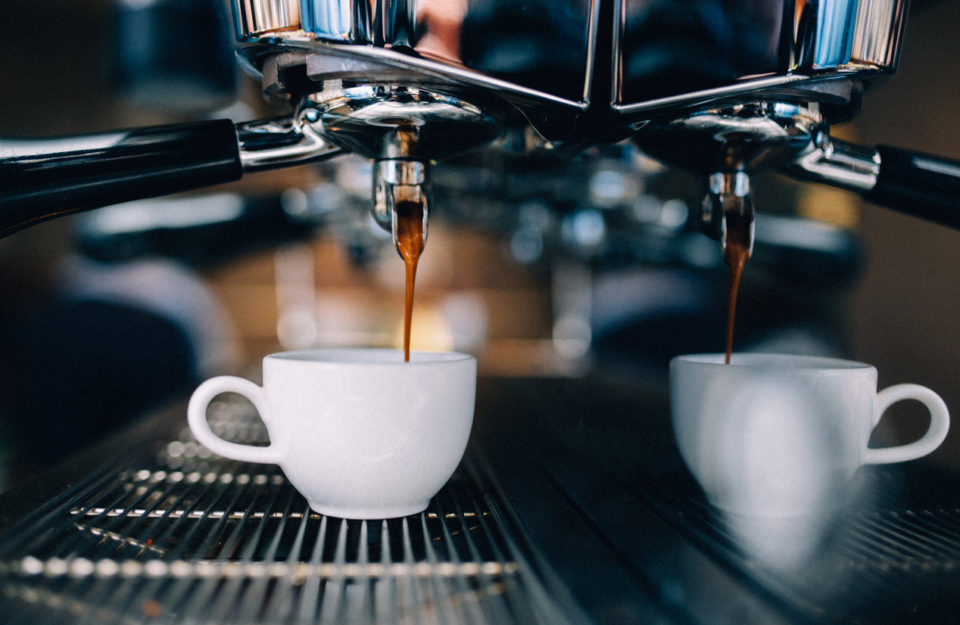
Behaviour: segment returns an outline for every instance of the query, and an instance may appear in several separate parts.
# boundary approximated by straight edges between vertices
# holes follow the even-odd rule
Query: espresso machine
[[[524,154],[551,153],[571,156],[591,146],[631,140],[652,156],[703,175],[708,190],[697,219],[704,231],[719,238],[725,209],[753,214],[749,175],[758,168],[777,168],[799,177],[859,192],[871,201],[955,227],[956,165],[951,161],[888,147],[868,148],[832,139],[829,124],[845,121],[857,113],[865,84],[895,71],[906,3],[753,3],[732,9],[722,3],[568,2],[559,7],[538,2],[420,2],[234,2],[232,8],[238,56],[244,68],[259,77],[264,97],[289,104],[289,116],[234,124],[224,120],[69,137],[3,140],[2,234],[6,234],[56,215],[238,179],[245,173],[324,160],[348,151],[374,161],[372,211],[378,222],[389,228],[396,194],[410,192],[429,205],[431,164],[480,147]]]
[[[610,375],[578,379],[480,379],[475,432],[462,467],[422,515],[357,523],[313,513],[278,470],[217,458],[198,445],[185,428],[183,402],[158,412],[0,498],[0,601],[12,622],[411,623],[698,623],[947,622],[956,618],[960,504],[952,478],[928,467],[859,474],[855,498],[828,530],[785,521],[738,525],[711,508],[673,450],[664,389]],[[748,223],[751,247],[755,234],[754,176],[766,170],[856,193],[865,199],[945,226],[960,227],[960,162],[889,146],[869,147],[831,137],[831,127],[855,118],[871,85],[889,78],[897,66],[908,11],[907,0],[749,0],[229,0],[236,59],[267,101],[288,111],[285,115],[237,123],[223,119],[68,136],[0,138],[0,236],[16,236],[25,228],[63,215],[235,181],[247,174],[359,156],[370,164],[370,214],[395,239],[397,203],[415,201],[423,207],[424,225],[451,195],[443,167],[507,166],[534,173],[599,150],[626,148],[699,178],[703,196],[684,227],[726,245],[730,219]],[[213,429],[230,440],[265,444],[266,432],[250,407],[225,397],[209,415]]]

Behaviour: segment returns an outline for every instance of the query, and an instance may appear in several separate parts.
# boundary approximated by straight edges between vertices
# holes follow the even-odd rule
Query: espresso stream
[[[750,245],[750,221],[732,210],[725,215],[727,232],[723,254],[725,263],[729,266],[730,273],[726,338],[725,364],[729,364],[731,359],[733,344],[734,324],[738,291],[741,278],[744,267],[751,254]]]
[[[396,247],[405,264],[405,305],[403,346],[404,350],[404,361],[408,362],[410,358],[410,343],[415,282],[418,263],[425,245],[423,226],[423,207],[419,202],[401,201],[396,204]],[[723,254],[724,260],[730,271],[726,335],[725,364],[729,364],[732,356],[733,340],[738,292],[743,270],[751,254],[749,231],[751,221],[732,211],[725,215],[727,232]]]
[[[405,303],[404,330],[404,359],[407,363],[410,358],[410,343],[415,280],[418,262],[425,245],[425,240],[423,226],[423,207],[419,202],[402,201],[397,203],[395,207],[396,223],[396,247],[405,264],[406,274]]]

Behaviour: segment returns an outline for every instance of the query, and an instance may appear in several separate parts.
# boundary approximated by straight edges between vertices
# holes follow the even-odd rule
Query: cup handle
[[[917,384],[897,384],[884,389],[877,394],[874,418],[874,426],[878,423],[884,412],[894,403],[908,399],[913,399],[925,404],[930,414],[930,424],[927,431],[920,439],[904,445],[882,448],[866,448],[863,458],[864,464],[880,464],[902,462],[919,458],[933,452],[945,439],[949,429],[949,415],[946,403],[933,391]]]
[[[228,392],[238,393],[250,400],[266,425],[267,419],[266,403],[262,388],[249,380],[233,376],[218,376],[201,383],[191,396],[188,406],[188,423],[193,434],[199,442],[218,455],[237,460],[258,463],[279,463],[280,456],[275,440],[267,446],[255,446],[226,441],[215,434],[211,429],[207,420],[207,407],[214,398],[220,394]]]

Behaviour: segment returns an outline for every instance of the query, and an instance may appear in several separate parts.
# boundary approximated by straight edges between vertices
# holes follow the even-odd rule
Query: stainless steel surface
[[[839,0],[792,5],[766,0],[754,0],[723,5],[710,2],[677,3],[617,0],[608,14],[601,11],[600,2],[583,0],[549,4],[540,0],[385,0],[376,4],[354,0],[303,0],[298,10],[287,0],[232,0],[238,37],[248,58],[257,58],[257,46],[299,48],[412,67],[450,80],[517,94],[586,105],[594,98],[606,99],[604,93],[590,94],[595,61],[613,74],[611,105],[619,112],[630,113],[774,87],[819,80],[832,76],[870,75],[895,69],[907,1],[862,2]],[[608,59],[598,55],[598,37],[613,37],[612,54]]]
[[[481,379],[477,425],[466,462],[422,514],[388,521],[346,521],[314,514],[278,470],[215,458],[186,436],[182,407],[100,451],[85,469],[67,465],[52,482],[41,479],[1,498],[4,517],[15,503],[27,516],[0,532],[0,607],[6,623],[170,622],[251,623],[706,623],[948,623],[960,606],[960,497],[952,474],[922,463],[862,469],[830,525],[816,526],[799,519],[730,518],[708,504],[672,446],[666,397],[654,386],[594,377],[579,380]],[[247,406],[225,398],[210,416],[211,426],[232,440],[265,443],[264,430]]]
[[[896,66],[899,54],[901,34],[905,24],[909,2],[904,0],[881,0],[857,3],[855,23],[852,38],[852,45],[848,63],[853,67],[864,66],[890,69]]]
[[[367,107],[377,113],[381,103],[396,103],[395,92],[422,92],[469,103],[494,117],[477,138],[468,125],[466,142],[424,141],[420,136],[394,141],[356,109],[347,116],[350,128],[333,133],[324,122],[324,136],[352,151],[377,159],[401,144],[402,159],[437,160],[501,137],[498,147],[524,145],[505,137],[535,134],[541,140],[525,146],[576,154],[586,148],[633,136],[651,155],[704,174],[749,172],[758,167],[776,165],[826,183],[860,191],[873,201],[955,226],[953,193],[924,193],[923,185],[954,185],[952,165],[940,163],[937,174],[948,168],[952,172],[932,181],[927,170],[912,171],[909,158],[889,157],[907,172],[880,175],[873,188],[860,163],[845,157],[833,159],[828,122],[844,121],[857,112],[864,83],[896,69],[908,0],[869,2],[842,0],[792,4],[763,0],[724,4],[705,0],[680,3],[642,0],[583,1],[549,5],[539,0],[399,0],[374,3],[327,0],[304,0],[299,17],[289,13],[284,30],[264,34],[243,17],[258,12],[249,0],[234,0],[241,54],[251,71],[261,74],[267,97],[303,97],[325,111],[343,85],[370,90]],[[425,119],[423,135],[449,136],[439,123]],[[280,2],[270,14],[284,13]],[[707,214],[716,196],[704,203]],[[702,220],[706,231],[718,229]]]
[[[880,171],[881,159],[877,150],[834,139],[825,134],[819,134],[809,148],[801,152],[793,162],[786,166],[793,174],[816,182],[820,182],[855,191],[871,191],[876,185]]]
[[[633,136],[651,155],[707,175],[743,171],[804,155],[796,170],[818,168],[820,181],[845,184],[853,177],[826,156],[814,160],[810,143],[829,146],[828,123],[856,114],[864,82],[895,70],[907,0],[868,2],[837,0],[793,5],[764,0],[725,4],[702,0],[681,3],[626,0],[383,0],[376,2],[352,0],[232,0],[238,55],[249,71],[260,77],[264,96],[291,106],[290,119],[247,122],[238,126],[240,165],[244,172],[301,164],[334,156],[339,148],[373,159],[403,159],[429,165],[481,147],[535,157],[548,152],[570,159],[595,146],[614,144]],[[914,196],[903,198],[899,179],[873,196],[911,206]],[[373,211],[381,223],[390,209],[382,202]],[[59,178],[53,178],[50,196],[60,192]],[[59,214],[43,205],[41,218]],[[931,214],[943,222],[942,211],[939,207]]]
[[[356,0],[302,0],[299,12],[290,11],[288,1],[233,0],[240,51],[256,67],[262,54],[271,47],[302,49],[384,65],[411,68],[432,77],[440,77],[454,84],[480,86],[527,98],[542,99],[568,106],[581,106],[588,101],[593,51],[598,25],[598,1],[586,0],[552,3],[541,0],[458,0],[387,0],[374,3]],[[263,15],[278,16],[275,20],[256,20],[247,16]]]
[[[684,524],[705,551],[736,565],[763,591],[773,594],[792,614],[788,621],[818,623],[939,623],[953,620],[960,598],[957,594],[960,559],[960,506],[953,489],[956,476],[913,468],[887,469],[861,473],[842,513],[826,530],[805,524],[804,520],[733,519],[706,504],[698,495],[686,499],[662,492],[654,505],[670,522]],[[791,567],[783,567],[780,558],[805,551],[815,551],[818,556]]]
[[[340,88],[334,86],[323,92],[306,97],[300,104],[297,116],[321,135],[355,153],[368,158],[381,159],[436,160],[483,145],[496,137],[496,121],[491,114],[468,102],[421,88],[383,85]]]
[[[584,605],[592,605],[588,595],[604,584],[614,586],[631,575],[640,580],[640,594],[653,598],[655,606],[623,618],[625,623],[937,623],[953,621],[960,606],[960,499],[955,470],[944,470],[923,461],[860,470],[827,525],[804,518],[763,518],[728,515],[708,504],[695,480],[682,468],[669,423],[667,400],[655,386],[643,387],[634,375],[628,380],[510,380],[483,386],[487,419],[495,422],[482,440],[500,474],[524,477],[504,485],[540,545],[550,545],[562,527],[587,543],[598,534],[616,555],[608,559],[598,545],[590,575],[602,577],[592,589],[568,568],[559,568],[563,580],[577,580],[570,589]],[[562,502],[576,509],[587,527],[567,525],[563,505],[550,500],[550,488],[562,492]],[[599,623],[617,622],[610,613],[595,619]],[[553,549],[547,551],[558,567],[562,560]],[[622,589],[610,603],[627,600]],[[614,563],[624,564],[630,573],[622,574]],[[593,603],[591,617],[604,613]]]
[[[743,102],[841,102],[853,106],[859,81],[895,70],[906,2],[861,3],[838,0],[799,6],[795,12],[782,3],[758,0],[721,7],[711,2],[672,3],[617,0],[608,5],[587,1],[548,5],[539,0],[387,1],[375,3],[330,0],[302,2],[300,16],[289,12],[285,29],[262,36],[243,17],[263,12],[258,1],[234,0],[239,51],[251,70],[262,75],[267,97],[311,94],[313,101],[328,99],[321,93],[344,82],[371,87],[431,88],[439,94],[481,93],[480,109],[520,112],[500,116],[494,135],[531,128],[549,147],[590,145],[623,138],[653,121],[679,119]],[[363,154],[374,150],[367,139],[349,148]],[[283,2],[278,0],[270,15],[284,14]],[[437,159],[436,145],[423,151]],[[612,89],[609,102],[603,92],[607,83]],[[390,98],[387,94],[367,98]]]
[[[431,200],[428,181],[430,163],[475,148],[493,140],[498,135],[498,123],[491,113],[463,100],[417,87],[387,85],[344,87],[337,81],[326,85],[324,91],[304,97],[298,107],[297,119],[304,121],[302,133],[319,137],[359,155],[376,160],[372,212],[377,223],[391,231],[396,241],[395,207],[402,201],[416,202],[422,206],[425,233]]]
[[[398,202],[413,202],[422,209],[422,228],[424,244],[427,238],[429,213],[432,202],[427,175],[429,171],[427,164],[419,161],[388,159],[376,161],[374,168],[373,212],[374,220],[385,230],[391,233],[395,246],[399,246],[398,237],[398,222],[396,208]]]
[[[752,92],[799,87],[833,77],[865,76],[895,70],[907,4],[906,0],[886,0],[882,2],[855,2],[839,0],[794,4],[768,0],[753,0],[722,5],[709,2],[680,3],[639,0],[618,0],[618,25],[615,54],[614,108],[627,115],[670,106],[687,106]]]
[[[300,11],[299,0],[246,0],[234,4],[234,20],[237,31],[243,33],[247,36],[263,36],[272,33],[300,29]]]
[[[288,119],[279,119],[254,121],[236,125],[240,152],[240,159],[244,172],[260,171],[317,161],[342,154],[342,149],[322,138],[310,124],[305,124],[298,118]]]
[[[577,623],[576,609],[564,604],[563,591],[550,585],[523,538],[492,492],[484,487],[476,463],[466,465],[420,515],[384,521],[348,521],[315,514],[278,470],[217,458],[196,443],[181,423],[180,437],[162,440],[89,476],[0,543],[0,600],[9,623],[80,622],[354,623]],[[211,425],[218,433],[235,441],[266,444],[266,431],[248,405],[224,400],[211,407]]]
[[[794,103],[778,101],[757,100],[748,102],[738,102],[714,108],[705,108],[665,122],[647,124],[637,132],[634,138],[644,151],[665,161],[702,174],[711,174],[716,172],[753,171],[761,167],[776,167],[792,161],[799,154],[809,148],[811,143],[825,132],[827,125],[818,103]]]
[[[700,229],[709,236],[725,242],[725,215],[732,212],[746,217],[753,223],[754,205],[751,193],[750,175],[759,169],[782,167],[814,149],[814,143],[829,137],[827,124],[817,102],[800,104],[777,101],[755,101],[730,104],[716,108],[706,108],[666,122],[645,124],[633,138],[645,151],[668,162],[707,176],[708,188],[695,221]],[[753,236],[751,227],[751,249]]]
[[[861,81],[895,70],[907,1],[862,2],[839,0],[793,5],[763,0],[721,5],[707,1],[686,3],[616,0],[610,4],[578,2],[548,7],[532,0],[473,0],[457,3],[435,0],[366,2],[315,0],[302,3],[300,19],[290,15],[287,31],[263,37],[238,19],[241,54],[264,76],[265,94],[315,92],[307,98],[323,110],[331,108],[329,93],[344,81],[365,84],[367,107],[376,113],[396,90],[416,90],[435,83],[436,94],[475,90],[483,93],[480,109],[501,111],[482,139],[467,138],[465,146],[479,145],[528,125],[545,139],[541,147],[575,146],[573,150],[631,135],[652,155],[705,174],[748,173],[759,166],[782,165],[804,155],[795,170],[819,169],[822,182],[832,182],[823,163],[839,174],[836,162],[822,156],[815,166],[811,144],[829,145],[828,117],[849,115],[857,107]],[[361,109],[346,116],[350,128],[337,131],[330,124],[327,136],[352,151],[375,158],[394,151],[391,135],[373,126]],[[446,138],[421,147],[419,140],[402,142],[404,155],[415,149],[419,160],[444,158],[452,143]],[[285,49],[288,69],[302,62],[309,83],[283,80],[276,51]],[[586,124],[573,109],[556,108],[557,96],[600,122]],[[248,0],[234,0],[237,16],[253,13]],[[541,78],[571,87],[567,91],[538,83]],[[494,62],[471,64],[477,50]],[[611,88],[609,104],[601,93],[608,82]],[[504,112],[514,107],[523,114],[519,118]],[[841,185],[853,176],[848,171],[838,178]],[[561,46],[553,26],[565,35]],[[705,200],[707,214],[716,198]],[[424,119],[424,134],[434,124]],[[706,231],[719,229],[705,221]],[[484,34],[473,38],[474,26]],[[572,87],[584,85],[578,96]]]
[[[750,178],[744,171],[718,172],[708,177],[708,191],[702,202],[698,225],[703,233],[721,241],[722,249],[727,250],[729,233],[727,216],[732,215],[739,222],[748,222],[747,241],[748,254],[752,253],[755,236],[755,215]]]

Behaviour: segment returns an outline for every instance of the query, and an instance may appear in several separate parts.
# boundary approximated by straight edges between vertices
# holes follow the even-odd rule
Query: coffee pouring
[[[907,4],[905,0],[883,4],[839,2],[797,5],[760,1],[736,3],[711,13],[672,3],[623,0],[570,2],[559,8],[543,0],[385,0],[375,3],[352,0],[231,0],[237,55],[243,68],[259,78],[265,98],[290,103],[288,117],[236,123],[220,120],[56,138],[4,138],[0,143],[0,236],[62,214],[235,180],[246,173],[328,159],[347,151],[375,161],[373,215],[391,231],[396,195],[413,192],[429,204],[429,169],[434,162],[481,147],[524,153],[576,154],[591,146],[631,139],[651,156],[704,175],[710,186],[697,219],[704,232],[720,238],[725,204],[749,219],[754,212],[748,176],[759,167],[773,167],[800,177],[859,192],[869,200],[948,225],[960,226],[956,201],[960,168],[952,161],[891,148],[865,148],[830,138],[829,124],[851,118],[858,110],[864,86],[895,71]]]
[[[896,70],[903,4],[880,2],[481,0],[337,2],[253,0],[234,4],[237,56],[273,112],[230,107],[227,120],[166,128],[181,139],[176,155],[166,152],[164,131],[146,128],[67,139],[19,139],[0,180],[9,227],[129,197],[240,177],[247,180],[209,193],[95,209],[75,225],[106,231],[121,260],[101,267],[125,279],[130,260],[184,261],[171,247],[227,248],[231,263],[186,263],[236,325],[248,361],[199,372],[192,408],[183,400],[0,499],[0,601],[18,622],[174,619],[205,621],[320,620],[529,623],[704,622],[747,614],[759,622],[943,622],[959,607],[960,501],[955,434],[947,434],[944,411],[898,403],[885,415],[889,382],[919,382],[955,405],[950,324],[949,230],[871,210],[808,184],[769,189],[764,173],[813,171],[854,188],[873,188],[890,158],[830,136],[877,95],[866,87]],[[192,355],[166,332],[119,333],[118,323],[88,307],[5,327],[11,374],[0,382],[36,399],[7,422],[51,439],[94,427],[77,398],[97,395],[124,417],[136,416],[122,394],[172,387],[168,355]],[[399,349],[403,270],[392,249],[398,242],[422,253],[410,362]],[[723,247],[747,262],[730,365],[723,363]],[[301,219],[301,242],[285,231],[270,239],[249,217],[261,195],[271,216]],[[2,239],[36,263],[30,244],[73,223],[55,221]],[[184,270],[165,281],[126,280],[165,304],[193,303],[170,286]],[[749,354],[847,351],[860,362],[873,362],[888,382],[862,364]],[[68,354],[69,314],[104,328]],[[235,201],[218,221],[184,223],[217,194]],[[920,50],[946,60],[917,81],[940,91],[950,41]],[[667,356],[705,351],[709,362],[688,362],[668,389]],[[923,3],[928,29],[944,30],[940,7],[960,16],[948,3]],[[859,238],[868,254],[862,289],[845,292],[860,257]],[[34,135],[17,117],[17,98],[8,99],[8,128]],[[244,234],[259,238],[257,253],[237,259]],[[900,132],[927,147],[919,117]],[[65,127],[125,112],[103,109],[103,116],[73,114]],[[68,274],[71,297],[97,295]],[[88,375],[64,376],[49,362]]]

